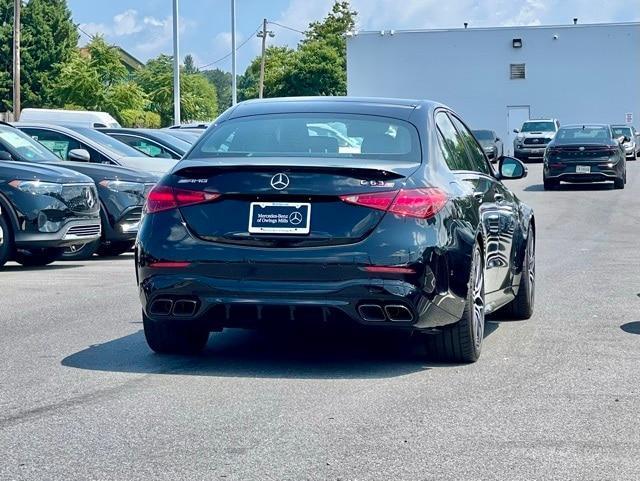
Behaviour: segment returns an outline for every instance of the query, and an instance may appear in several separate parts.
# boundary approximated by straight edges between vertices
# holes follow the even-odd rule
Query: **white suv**
[[[560,126],[560,122],[556,119],[537,119],[524,122],[520,130],[515,129],[514,131],[517,135],[514,141],[514,156],[523,161],[534,160],[534,159],[542,161],[547,144],[553,139]]]

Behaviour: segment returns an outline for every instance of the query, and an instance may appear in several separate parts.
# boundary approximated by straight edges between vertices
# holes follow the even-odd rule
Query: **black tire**
[[[145,337],[148,345],[153,351],[159,354],[176,354],[191,355],[200,353],[206,346],[209,336],[209,331],[205,329],[189,326],[168,320],[152,320],[143,313],[143,324]]]
[[[559,187],[559,181],[544,178],[543,181],[544,186],[544,190],[551,190],[555,189]]]
[[[10,260],[13,254],[14,249],[14,245],[13,240],[11,229],[8,222],[4,216],[0,214],[0,269],[6,262]]]
[[[625,185],[625,178],[623,177],[619,178],[616,178],[614,181],[614,189],[624,189]]]
[[[129,251],[133,248],[135,241],[115,241],[108,244],[109,245],[104,244],[100,245],[97,249],[97,254],[102,257],[113,257],[118,256],[124,253]]]
[[[38,267],[45,266],[54,262],[62,257],[63,249],[61,248],[37,248],[39,249],[18,250],[15,255],[15,261],[26,267]]]
[[[86,260],[91,258],[95,254],[101,244],[99,239],[92,242],[76,246],[72,246],[64,249],[62,256],[60,260]]]
[[[522,274],[517,295],[514,300],[500,311],[500,315],[511,319],[522,320],[528,319],[533,315],[535,300],[535,234],[530,226],[523,262]]]
[[[425,338],[428,357],[438,360],[469,363],[477,361],[480,355],[484,336],[485,317],[484,312],[484,259],[481,247],[477,243],[474,248],[466,302],[461,320],[454,324],[443,328],[441,333],[427,335]]]

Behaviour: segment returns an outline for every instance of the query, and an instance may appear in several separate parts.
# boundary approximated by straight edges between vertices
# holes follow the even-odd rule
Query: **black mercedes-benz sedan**
[[[479,358],[484,335],[485,315],[503,307],[509,317],[524,319],[533,315],[535,272],[535,224],[532,210],[515,196],[501,181],[524,177],[528,171],[518,159],[502,157],[496,173],[476,140],[459,116],[445,106],[434,102],[390,99],[312,97],[247,101],[227,110],[200,138],[193,148],[149,194],[136,246],[136,267],[146,340],[153,350],[160,353],[197,352],[204,348],[210,332],[229,327],[254,328],[276,324],[337,323],[404,329],[424,333],[429,352],[443,358],[469,363]],[[338,137],[313,135],[309,126],[326,125],[357,147],[341,148]]]
[[[561,181],[579,183],[613,181],[615,189],[624,189],[626,182],[626,164],[625,151],[619,140],[614,137],[611,127],[605,124],[590,124],[586,125],[568,125],[560,128],[553,140],[549,144],[544,155],[543,179],[545,191],[558,187]]]
[[[99,255],[112,256],[131,250],[136,237],[145,199],[158,178],[157,176],[119,166],[88,162],[70,161],[63,161],[44,146],[20,130],[8,124],[0,124],[0,151],[4,151],[7,159],[40,164],[51,164],[78,172],[90,178],[90,182],[95,183],[97,189],[102,229],[100,238],[79,238],[75,244],[68,245],[62,256],[65,260],[76,260],[87,259],[97,252]],[[70,146],[63,147],[64,141],[60,140],[57,148],[66,149]]]
[[[41,266],[51,263],[60,257],[64,247],[80,242],[90,242],[100,238],[99,203],[95,185],[89,177],[76,172],[52,165],[39,165],[5,160],[11,155],[0,147],[0,210],[0,268],[9,260],[14,260],[25,266]],[[0,135],[7,135],[1,131]]]

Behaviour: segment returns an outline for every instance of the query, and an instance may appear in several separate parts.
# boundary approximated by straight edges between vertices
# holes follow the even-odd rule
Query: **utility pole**
[[[236,60],[236,7],[235,0],[231,0],[231,30],[232,46],[231,44],[232,52],[232,105],[235,105],[237,102],[237,83]]]
[[[178,126],[181,122],[181,100],[180,77],[180,64],[179,41],[179,19],[178,0],[173,0],[173,55],[174,59],[173,91],[174,113],[174,124]]]
[[[14,121],[19,121],[21,110],[21,76],[20,47],[21,23],[21,0],[14,0],[14,26],[13,49],[13,111]]]
[[[274,33],[271,31],[267,31],[267,20],[266,17],[263,21],[263,26],[262,31],[256,35],[262,39],[261,56],[260,78],[259,85],[259,98],[263,98],[264,88],[265,64],[265,60],[266,42],[267,36],[274,37]]]

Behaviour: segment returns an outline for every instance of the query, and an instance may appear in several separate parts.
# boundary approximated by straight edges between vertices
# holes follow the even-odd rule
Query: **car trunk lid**
[[[341,197],[355,195],[400,190],[408,177],[420,166],[419,162],[389,162],[367,159],[364,165],[362,160],[347,159],[273,158],[265,159],[226,159],[184,162],[173,172],[171,183],[174,188],[220,194],[214,201],[179,207],[186,223],[195,235],[209,241],[261,247],[301,247],[345,244],[357,242],[371,233],[386,213],[382,210],[347,203]]]

